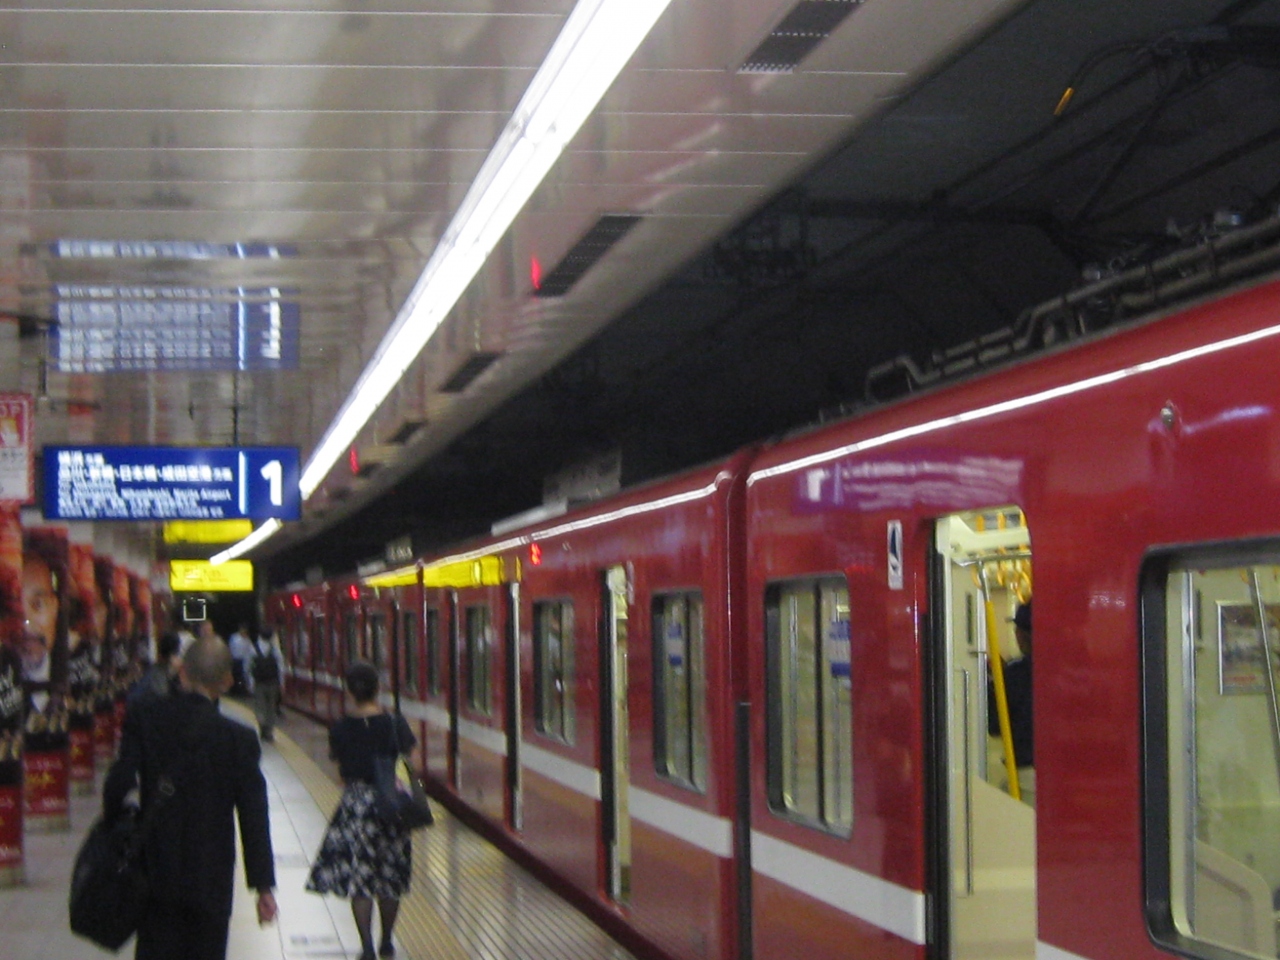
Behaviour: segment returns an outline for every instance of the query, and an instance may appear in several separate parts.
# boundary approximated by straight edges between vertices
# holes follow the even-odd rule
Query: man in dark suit
[[[143,811],[159,803],[144,852],[151,893],[137,936],[136,960],[225,960],[234,884],[235,816],[239,818],[245,879],[256,892],[259,923],[270,923],[276,916],[274,867],[265,782],[259,769],[260,747],[253,730],[219,714],[217,699],[230,688],[232,677],[230,651],[219,638],[197,640],[186,652],[180,672],[184,688],[170,697],[144,701],[126,715],[119,758],[110,770],[104,789],[104,813],[109,819],[119,814],[131,789],[139,788]]]

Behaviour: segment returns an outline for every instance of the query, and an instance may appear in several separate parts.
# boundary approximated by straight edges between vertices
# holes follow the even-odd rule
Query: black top
[[[329,737],[330,755],[339,765],[339,772],[344,782],[362,781],[372,784],[374,780],[372,757],[375,753],[390,756],[409,751],[417,742],[403,715],[382,713],[369,717],[345,716],[332,726]]]
[[[248,886],[262,891],[275,885],[273,852],[270,838],[266,784],[259,768],[260,748],[255,731],[220,714],[216,704],[197,693],[184,691],[142,702],[126,714],[118,758],[108,774],[104,788],[104,813],[109,819],[119,814],[127,792],[140,782],[143,811],[157,801],[159,780],[167,774],[175,790],[159,809],[144,849],[151,896],[158,900],[185,902],[215,915],[231,913],[235,852],[235,821],[239,821],[244,870]]]
[[[1004,665],[1004,680],[1016,763],[1018,767],[1034,766],[1033,743],[1032,661],[1028,655]],[[989,734],[998,736],[1000,732],[993,685],[989,685],[989,707],[988,718]]]

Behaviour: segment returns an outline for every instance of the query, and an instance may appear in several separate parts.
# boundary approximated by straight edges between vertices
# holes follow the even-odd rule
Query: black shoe
[[[372,950],[366,950],[361,953],[359,960],[376,960],[375,955]]]
[[[395,955],[395,946],[389,941],[385,941],[380,947],[378,953],[379,957],[384,958],[393,958]]]

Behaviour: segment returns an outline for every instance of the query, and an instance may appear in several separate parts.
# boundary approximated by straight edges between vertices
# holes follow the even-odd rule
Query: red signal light
[[[542,560],[542,549],[540,544],[534,543],[530,545],[530,564],[533,566],[537,566],[541,564]]]
[[[301,608],[302,604],[301,597],[297,594],[293,594],[291,600],[292,598],[292,603],[295,608]]]
[[[359,473],[359,457],[358,452],[355,446],[350,447],[348,457],[350,469],[353,475]]]
[[[353,600],[357,600],[359,597],[359,590],[357,586],[353,584],[348,587],[348,593],[349,597]]]
[[[531,257],[530,262],[530,277],[532,286],[535,291],[540,290],[542,279],[542,269],[539,260],[535,257]]]

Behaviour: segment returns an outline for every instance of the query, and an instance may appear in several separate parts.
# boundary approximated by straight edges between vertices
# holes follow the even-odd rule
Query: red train
[[[269,608],[291,659],[288,702],[326,718],[340,713],[343,665],[357,655],[378,663],[405,714],[420,725],[423,764],[435,786],[646,943],[677,960],[983,958],[1129,960],[1166,955],[1275,957],[1280,872],[1280,410],[1280,282],[1264,282],[681,475],[384,573],[272,594]],[[993,661],[1015,649],[1010,615],[1034,594],[1034,757],[1007,757],[1007,725],[991,719]]]

